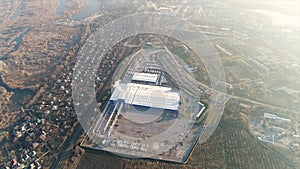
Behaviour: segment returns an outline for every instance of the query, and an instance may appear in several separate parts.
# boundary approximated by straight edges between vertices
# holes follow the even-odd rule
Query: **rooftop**
[[[143,73],[134,73],[133,77],[132,78],[133,81],[138,81],[151,82],[155,83],[157,81],[158,77],[158,76],[157,74]]]
[[[134,83],[130,83],[126,84],[122,83],[116,85],[111,97],[110,100],[115,101],[120,99],[125,101],[125,103],[133,105],[143,106],[150,107],[159,108],[171,110],[178,110],[179,105],[180,97],[179,93],[174,91],[169,87],[156,86],[139,84]]]

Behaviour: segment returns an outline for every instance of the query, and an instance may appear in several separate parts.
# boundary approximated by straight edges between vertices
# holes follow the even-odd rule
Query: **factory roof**
[[[151,82],[155,83],[157,81],[158,77],[158,76],[157,74],[143,73],[134,73],[133,77],[132,78],[133,81],[138,81]]]
[[[156,86],[140,84],[132,83],[127,83],[129,84],[120,83],[122,84],[115,85],[115,88],[110,99],[114,101],[119,100],[123,100],[128,104],[141,106],[159,108],[171,110],[178,110],[179,105],[180,97],[179,93],[174,91],[170,88],[168,87]]]

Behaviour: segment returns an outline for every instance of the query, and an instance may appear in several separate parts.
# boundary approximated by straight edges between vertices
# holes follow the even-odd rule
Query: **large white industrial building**
[[[172,88],[168,87],[161,86],[149,85],[134,83],[121,83],[114,85],[115,88],[110,99],[110,102],[118,101],[119,102],[123,102],[126,104],[137,106],[150,107],[169,110],[176,111],[179,109],[180,95],[177,91],[172,90]],[[135,73],[132,78],[133,80],[149,82],[156,82],[158,78],[156,74],[142,73]]]
[[[158,74],[142,73],[134,73],[133,78],[132,76],[132,81],[148,82],[152,83],[156,83],[158,80]]]

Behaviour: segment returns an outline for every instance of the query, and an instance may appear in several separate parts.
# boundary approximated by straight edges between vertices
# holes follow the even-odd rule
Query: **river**
[[[18,103],[18,100],[23,98],[25,96],[29,96],[27,95],[34,96],[36,93],[35,92],[29,89],[15,89],[11,88],[3,82],[1,75],[0,77],[0,86],[5,88],[6,90],[6,91],[10,92],[14,92],[14,93],[11,99],[12,101]]]
[[[64,11],[70,9],[66,6],[67,4],[67,0],[57,0],[59,1],[59,5],[56,10],[56,14],[63,14]]]
[[[295,16],[287,14],[280,12],[272,11],[270,10],[258,9],[256,10],[251,10],[254,12],[262,14],[271,18],[274,26],[287,26],[300,27],[300,20],[299,16]]]
[[[101,12],[100,11],[100,7],[99,0],[86,0],[87,4],[88,5],[72,17],[74,18],[72,19],[81,20],[93,15],[93,14]],[[61,14],[65,11],[69,9],[67,6],[67,0],[57,0],[59,1],[59,5],[56,10],[56,14]]]
[[[99,0],[87,0],[87,6],[74,16],[73,19],[80,20],[84,19],[96,13],[99,13],[100,11],[100,7]]]
[[[13,20],[18,16],[20,15],[20,9],[18,6],[18,9],[17,7],[14,13],[14,14],[9,17],[9,20]]]
[[[16,44],[12,50],[7,53],[7,54],[0,58],[0,60],[7,60],[9,58],[9,54],[18,50],[23,41],[24,36],[30,32],[31,30],[31,28],[30,28],[23,33],[13,40],[14,42],[15,40]]]

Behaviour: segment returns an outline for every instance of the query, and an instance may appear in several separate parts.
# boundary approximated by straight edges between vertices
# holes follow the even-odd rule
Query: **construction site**
[[[186,88],[183,86],[191,86],[192,81],[185,81],[186,85],[182,83],[183,77],[179,78],[174,73],[193,73],[184,68],[185,64],[174,66],[170,65],[171,61],[179,63],[179,57],[172,56],[162,49],[154,50],[141,49],[141,50],[129,57],[123,63],[118,66],[112,79],[111,95],[102,112],[97,118],[89,131],[87,138],[83,140],[81,146],[89,148],[111,152],[122,156],[140,158],[146,158],[183,163],[187,161],[202,131],[205,126],[201,122],[203,112],[205,112],[206,106],[200,100],[199,92],[192,92],[199,90],[192,87]],[[178,67],[182,68],[178,71]]]

